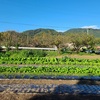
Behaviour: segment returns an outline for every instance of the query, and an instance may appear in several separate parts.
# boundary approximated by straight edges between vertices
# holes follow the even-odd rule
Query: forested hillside
[[[52,29],[48,29],[38,28],[40,29],[31,30],[27,30],[23,32],[20,33],[24,34],[33,35],[44,33],[47,33],[52,35],[59,34],[82,34],[83,33],[84,34],[85,33],[93,35],[96,37],[100,37],[100,29],[96,29],[88,28],[89,29],[81,28],[76,28],[70,29],[64,32],[57,32],[56,30]]]
[[[85,33],[93,35],[96,37],[100,37],[100,29],[94,29],[90,28],[86,29],[82,28],[73,28],[75,29],[70,29],[64,32],[66,34],[74,33],[74,34],[78,33],[79,34]]]
[[[37,34],[45,33],[53,35],[60,34],[80,34],[84,33],[82,34],[87,33],[91,35],[94,35],[96,37],[100,37],[100,29],[96,29],[88,28],[89,29],[81,28],[73,28],[68,30],[64,32],[57,32],[57,31],[53,29],[49,29],[39,28],[40,29],[30,30],[26,30],[22,32],[21,31],[20,34],[27,35],[32,35],[33,36]],[[8,31],[7,32],[14,33],[18,33],[20,32],[13,31]],[[1,33],[2,33],[2,32],[1,31]]]
[[[32,30],[28,30],[21,33],[23,34],[34,35],[44,33],[50,34],[55,35],[53,34],[57,34],[59,33],[55,30],[51,29],[46,29],[40,28],[38,29]]]

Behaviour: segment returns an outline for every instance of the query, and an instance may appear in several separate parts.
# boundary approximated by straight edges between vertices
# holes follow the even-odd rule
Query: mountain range
[[[41,28],[33,30],[28,30],[21,32],[20,33],[20,34],[25,35],[29,35],[33,36],[37,34],[45,33],[53,35],[61,34],[65,35],[70,34],[78,34],[76,33],[80,34],[84,33],[94,35],[95,37],[99,37],[100,39],[100,29],[96,29],[88,28],[89,29],[83,28],[76,28],[70,29],[64,32],[59,32],[53,29],[48,29]],[[19,33],[14,31],[9,31],[7,32],[14,33]]]
[[[90,29],[80,28],[76,28],[70,29],[64,32],[57,32],[56,30],[52,29],[44,29],[40,28],[38,29],[32,30],[28,30],[21,33],[23,34],[34,35],[42,33],[49,33],[53,35],[56,34],[76,34],[76,33],[80,34],[85,33],[94,35],[96,37],[100,37],[100,29],[96,29],[88,28]]]

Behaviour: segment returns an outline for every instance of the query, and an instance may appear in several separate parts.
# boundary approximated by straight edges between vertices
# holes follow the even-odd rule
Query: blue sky
[[[21,32],[27,30],[41,28],[47,28],[54,29],[59,31],[63,31],[67,30],[71,28],[89,27],[96,28],[100,28],[100,0],[0,0],[0,31],[14,30],[17,31]]]

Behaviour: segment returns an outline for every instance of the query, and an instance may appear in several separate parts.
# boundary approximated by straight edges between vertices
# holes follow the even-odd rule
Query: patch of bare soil
[[[92,55],[85,55],[73,54],[68,55],[70,54],[66,55],[56,56],[59,58],[61,58],[65,56],[72,58],[85,59],[100,59],[100,55],[94,55],[96,54]]]
[[[43,95],[40,94],[38,95],[36,95],[29,99],[30,100],[100,100],[100,96],[94,96],[90,95],[86,96],[82,95],[76,95],[62,94],[41,94]]]
[[[73,58],[77,58],[88,59],[100,59],[100,55],[70,55],[69,57]]]
[[[56,85],[65,84],[70,84],[68,85],[77,84],[85,84],[96,85],[100,85],[100,81],[86,80],[59,80],[45,79],[2,79],[4,80],[0,80],[0,84],[34,84],[38,85],[42,84],[40,85],[45,84],[58,84]]]
[[[40,85],[45,84],[59,84],[57,85],[62,84],[75,84],[79,81],[77,80],[57,80],[43,79],[6,79],[8,80],[3,79],[5,80],[0,80],[0,84],[35,84],[39,85],[42,84]]]
[[[10,91],[6,90],[7,91],[0,92],[0,100],[100,100],[100,95],[94,95],[96,96],[90,95],[77,95],[73,94],[75,95],[67,94],[44,94],[40,93],[42,94],[30,93],[14,93]],[[76,84],[80,83],[80,84],[84,83],[86,84],[90,84],[94,83],[86,80],[86,83],[84,80],[83,82],[79,80],[56,80],[38,79],[32,80],[34,79],[11,79],[9,80],[0,80],[0,84],[35,84],[39,85],[42,84],[40,85],[45,84],[58,84],[56,85],[63,84]],[[99,80],[96,84],[100,85],[100,84]]]
[[[62,94],[34,94],[22,93],[18,94],[6,91],[2,92],[4,93],[0,93],[0,100],[100,100],[100,96],[86,95],[88,96],[84,95],[76,95]]]
[[[16,93],[11,92],[6,90],[7,91],[5,91],[1,93],[0,94],[0,100],[28,100],[33,97],[35,96],[35,94],[21,93],[18,94]]]

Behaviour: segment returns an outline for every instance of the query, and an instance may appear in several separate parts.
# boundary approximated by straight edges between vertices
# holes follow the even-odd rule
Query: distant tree
[[[83,37],[79,34],[71,34],[70,36],[70,40],[72,44],[73,42],[74,51],[75,51],[79,52],[81,47],[83,46],[83,42],[82,44],[83,41]]]
[[[18,38],[19,34],[17,32],[13,31],[8,31],[11,37],[10,36],[11,40],[11,44],[9,45],[14,46],[16,46],[17,45],[19,41],[18,42],[19,36]]]
[[[33,41],[33,45],[39,47],[50,47],[52,39],[52,35],[50,34],[44,33],[40,33],[42,34],[38,34],[34,36]]]
[[[87,47],[87,49],[92,49],[93,50],[96,43],[96,39],[93,35],[89,34],[83,34],[82,38],[83,36],[83,45]]]
[[[52,38],[52,45],[55,45],[58,49],[59,54],[61,49],[63,46],[63,44],[67,43],[64,41],[66,41],[64,35],[58,34],[56,36],[55,34]]]
[[[28,44],[27,35],[23,34],[19,34],[18,37],[18,44],[21,46],[26,46],[24,47],[28,46]]]
[[[6,46],[6,48],[8,51],[10,46],[15,46],[16,48],[16,44],[17,46],[19,42],[18,38],[19,38],[18,34],[19,35],[17,32],[13,31],[8,31],[0,33],[2,34],[2,45]]]
[[[1,46],[3,38],[2,35],[2,33],[0,33],[0,46]]]
[[[81,34],[71,34],[70,36],[70,40],[72,44],[73,42],[74,51],[79,52],[81,47],[82,47],[86,46],[88,50],[89,49],[93,49],[95,45],[95,37],[93,35],[85,34],[87,33],[83,34],[85,33]]]
[[[8,51],[9,50],[9,46],[11,46],[11,34],[8,32],[4,32],[2,33],[3,35],[3,45],[6,46],[6,50]]]

